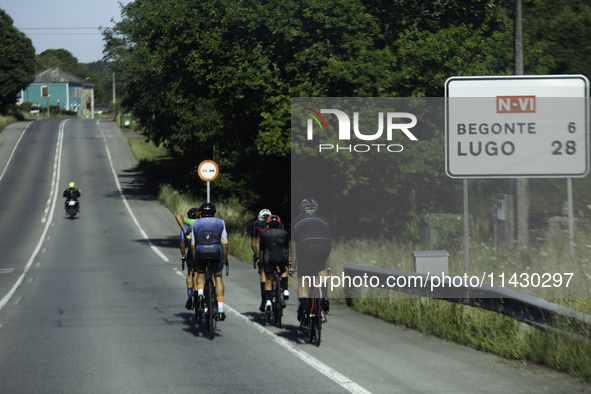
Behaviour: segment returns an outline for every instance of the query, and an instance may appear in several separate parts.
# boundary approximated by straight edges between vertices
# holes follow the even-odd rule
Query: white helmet
[[[267,209],[263,209],[259,212],[258,217],[259,219],[263,219],[264,218],[272,215],[271,211]]]

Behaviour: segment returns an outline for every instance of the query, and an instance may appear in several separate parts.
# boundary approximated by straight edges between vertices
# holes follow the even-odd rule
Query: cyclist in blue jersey
[[[194,268],[191,259],[190,266],[187,260],[186,250],[191,246],[190,235],[192,230],[188,224],[184,224],[184,228],[180,233],[180,247],[182,264],[183,268],[186,262],[187,264],[187,273],[186,280],[188,299],[185,305],[186,309],[190,310],[193,309],[193,292],[196,285],[196,279],[197,273]],[[193,221],[197,219],[198,208],[191,208],[187,213],[187,217]],[[189,236],[185,235],[189,233]]]
[[[204,310],[204,297],[205,275],[207,266],[204,260],[205,258],[212,257],[216,259],[216,264],[214,264],[212,271],[215,285],[215,289],[218,306],[219,320],[225,320],[226,315],[223,310],[225,289],[222,277],[223,264],[227,262],[228,250],[228,241],[225,223],[223,220],[215,217],[216,209],[212,203],[203,203],[199,209],[200,219],[193,223],[191,236],[192,246],[191,250],[198,274],[197,278],[198,306],[199,310]]]
[[[329,265],[328,266],[331,249],[330,236],[330,225],[327,219],[317,214],[318,210],[318,203],[312,199],[305,199],[300,202],[300,207],[301,214],[296,217],[293,221],[292,230],[292,261],[296,262],[298,274],[298,296],[299,300],[298,319],[307,318],[308,312],[307,300],[308,294],[308,289],[305,285],[302,278],[305,276],[310,277],[316,277],[316,283],[322,283],[318,278],[328,276]],[[328,312],[329,308],[329,302],[326,291],[326,285],[322,286],[323,298],[321,305],[324,312]],[[325,322],[325,315],[321,317]]]

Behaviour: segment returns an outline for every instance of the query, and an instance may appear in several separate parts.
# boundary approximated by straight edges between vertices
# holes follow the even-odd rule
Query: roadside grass
[[[15,117],[11,116],[0,116],[0,132],[2,132],[8,125],[17,121]]]
[[[591,332],[575,332],[569,335],[565,335],[532,327],[499,313],[437,299],[411,298],[392,292],[385,296],[345,299],[344,294],[336,291],[334,301],[344,304],[364,313],[432,335],[511,359],[531,361],[591,380]],[[531,247],[525,248],[511,247],[493,248],[491,239],[481,240],[476,232],[471,234],[470,249],[470,272],[531,272],[575,272],[580,278],[577,290],[582,291],[589,287],[585,282],[588,259],[589,250],[577,246],[575,255],[571,256],[562,238],[549,230],[538,233]],[[413,272],[412,250],[420,250],[418,244],[396,240],[359,240],[335,241],[331,255],[332,275],[341,275],[345,263],[360,264]],[[204,199],[200,196],[186,196],[173,189],[164,173],[168,165],[166,150],[144,141],[140,138],[129,138],[130,146],[141,167],[145,171],[150,183],[157,186],[159,200],[173,212],[183,214],[190,208],[199,205]],[[225,220],[228,229],[230,253],[241,261],[251,261],[252,255],[248,230],[256,214],[247,211],[235,201],[213,201],[218,209],[218,216]],[[444,247],[450,251],[450,275],[458,275],[464,271],[463,238],[458,234],[447,234]],[[564,294],[556,293],[556,297],[547,300],[591,315],[591,302],[589,298],[565,298]],[[576,241],[577,245],[591,245],[591,225],[580,224]],[[418,231],[417,226],[409,225],[409,232]],[[569,323],[567,319],[564,323],[564,331],[568,331]]]

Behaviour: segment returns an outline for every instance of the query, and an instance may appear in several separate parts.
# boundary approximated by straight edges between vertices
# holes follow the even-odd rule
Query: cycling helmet
[[[199,214],[203,217],[212,217],[214,216],[216,212],[216,208],[214,204],[208,202],[203,204],[199,207]]]
[[[74,188],[75,187],[75,183],[74,182],[70,182],[69,184],[69,188]]]
[[[263,209],[259,212],[258,217],[260,219],[264,219],[272,215],[271,211],[267,209]]]
[[[301,212],[303,213],[314,214],[318,211],[318,204],[315,200],[310,198],[311,199],[306,199],[302,200],[299,207]]]
[[[200,208],[194,207],[187,211],[187,217],[190,219],[197,219],[197,216],[199,209]]]
[[[267,227],[272,228],[279,228],[281,225],[281,219],[276,215],[272,215],[268,217],[266,221],[267,223]]]

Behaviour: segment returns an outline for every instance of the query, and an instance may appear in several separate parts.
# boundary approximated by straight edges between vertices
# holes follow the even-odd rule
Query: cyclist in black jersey
[[[279,216],[272,215],[267,218],[267,230],[261,233],[260,250],[260,259],[263,264],[266,279],[265,286],[265,310],[270,311],[272,307],[272,285],[275,267],[277,267],[279,275],[281,276],[281,288],[284,292],[288,289],[283,284],[283,278],[287,282],[288,269],[290,264],[289,259],[289,239],[287,231],[283,229]]]
[[[187,273],[186,280],[188,299],[185,305],[186,309],[190,310],[193,309],[193,292],[196,287],[196,280],[197,274],[192,259],[187,260],[187,255],[186,251],[190,250],[191,244],[190,235],[192,230],[190,225],[184,223],[184,227],[181,231],[180,236],[180,244],[181,258],[183,270],[186,263],[187,265]],[[198,208],[195,207],[188,210],[187,215],[188,219],[196,220],[197,218]]]
[[[259,269],[261,266],[261,261],[259,258],[259,249],[257,244],[257,240],[262,233],[267,229],[267,218],[272,215],[271,211],[268,209],[262,209],[259,213],[257,219],[252,222],[251,231],[251,246],[253,253],[253,259],[258,261]],[[264,311],[266,298],[265,293],[265,288],[266,278],[263,271],[261,270],[260,280],[259,278],[261,297],[261,305],[259,309],[261,312]]]
[[[330,225],[328,220],[324,217],[317,214],[318,210],[318,203],[312,199],[303,199],[300,204],[300,215],[293,220],[292,231],[292,260],[296,262],[298,274],[298,299],[299,303],[298,312],[298,320],[308,315],[307,305],[308,289],[304,284],[302,277],[316,277],[316,283],[321,283],[320,278],[328,275],[329,264],[329,259],[331,250],[330,237]],[[326,291],[326,285],[323,286],[323,299],[321,305],[324,312],[328,312],[329,308],[329,302]]]

